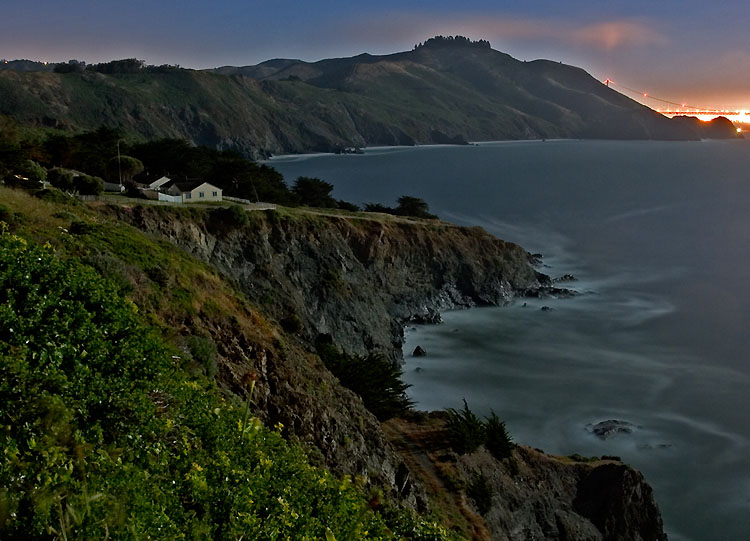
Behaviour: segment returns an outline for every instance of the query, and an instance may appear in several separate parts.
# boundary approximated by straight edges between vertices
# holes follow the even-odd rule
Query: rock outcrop
[[[382,218],[337,217],[299,212],[291,216],[271,211],[254,213],[250,225],[230,231],[213,230],[206,214],[164,213],[148,207],[125,209],[112,207],[119,217],[145,231],[159,234],[196,256],[217,267],[257,304],[307,343],[311,345],[319,334],[328,334],[338,346],[355,355],[378,351],[394,359],[400,359],[404,325],[410,321],[438,321],[441,311],[480,305],[502,305],[518,295],[564,294],[566,290],[553,287],[550,278],[533,269],[527,252],[517,245],[494,238],[480,228],[461,228],[443,222]]]
[[[508,302],[514,295],[559,292],[550,279],[534,270],[528,253],[518,246],[495,238],[478,228],[466,229],[435,221],[412,221],[387,217],[335,217],[301,211],[259,212],[251,215],[249,224],[232,229],[213,229],[208,210],[110,206],[104,211],[150,234],[164,238],[216,268],[258,308],[277,320],[285,335],[259,341],[242,321],[217,321],[202,312],[194,316],[190,326],[201,325],[219,346],[222,384],[241,395],[241,378],[251,369],[259,379],[253,399],[259,415],[269,424],[283,423],[285,436],[303,442],[312,460],[340,474],[361,475],[372,484],[385,487],[389,495],[419,510],[429,507],[471,539],[555,539],[660,541],[665,539],[652,491],[640,474],[616,460],[591,462],[551,457],[524,447],[516,447],[513,463],[497,461],[484,450],[460,457],[447,448],[441,414],[415,416],[416,420],[392,420],[382,426],[354,393],[340,386],[310,347],[320,333],[329,334],[336,344],[355,354],[377,349],[395,358],[400,354],[404,323],[414,319],[434,320],[442,309]],[[493,493],[484,517],[464,489],[480,474]]]
[[[524,446],[516,446],[510,460],[497,461],[482,447],[470,454],[458,455],[447,446],[444,421],[440,413],[415,415],[411,420],[393,420],[385,424],[385,431],[408,465],[416,478],[430,493],[439,508],[444,511],[453,525],[471,538],[516,541],[539,540],[622,541],[666,541],[662,521],[651,488],[640,473],[617,460],[551,456]],[[485,490],[472,490],[480,481]],[[449,513],[450,508],[460,509],[459,513]]]

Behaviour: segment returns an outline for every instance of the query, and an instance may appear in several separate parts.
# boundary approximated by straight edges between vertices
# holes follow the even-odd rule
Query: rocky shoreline
[[[411,418],[379,423],[354,393],[339,386],[314,353],[312,345],[321,333],[352,355],[378,351],[397,362],[401,358],[404,326],[410,322],[438,322],[442,311],[484,305],[503,305],[516,298],[572,295],[562,284],[573,280],[569,275],[555,280],[535,269],[538,259],[519,246],[496,239],[480,228],[462,228],[436,221],[393,221],[386,217],[324,216],[297,210],[288,214],[271,211],[251,213],[250,223],[233,229],[217,228],[210,218],[210,210],[184,212],[174,209],[108,206],[102,212],[170,242],[213,266],[267,316],[276,320],[285,333],[271,346],[254,343],[238,328],[210,321],[210,331],[219,348],[222,382],[230,391],[249,368],[260,376],[254,399],[259,414],[268,424],[283,423],[286,436],[303,444],[312,460],[340,474],[363,476],[371,486],[384,488],[387,494],[416,509],[437,511],[467,537],[478,539],[664,540],[660,515],[649,485],[639,473],[618,461],[553,457],[520,446],[513,452],[519,471],[482,451],[460,456],[446,449],[441,413],[415,414]],[[479,471],[493,490],[489,508],[467,496],[468,485]]]

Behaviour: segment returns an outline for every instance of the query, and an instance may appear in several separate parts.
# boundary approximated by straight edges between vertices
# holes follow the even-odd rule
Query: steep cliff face
[[[514,295],[531,291],[553,290],[549,278],[535,271],[526,252],[519,246],[495,238],[479,228],[467,229],[440,222],[413,221],[390,218],[335,217],[297,212],[291,215],[271,211],[254,215],[250,225],[228,231],[212,222],[209,214],[194,215],[174,214],[167,216],[153,209],[140,207],[127,211],[117,210],[120,217],[146,231],[156,232],[223,271],[255,302],[310,344],[320,334],[329,334],[337,345],[355,355],[377,351],[398,359],[403,338],[403,325],[410,320],[438,321],[442,310],[479,305],[499,305],[509,301]]]
[[[236,227],[215,223],[210,210],[111,206],[104,212],[170,242],[221,270],[261,310],[279,320],[287,335],[264,341],[239,318],[219,320],[201,312],[188,323],[206,330],[219,346],[224,386],[241,395],[241,379],[251,368],[260,376],[254,399],[259,414],[268,424],[283,423],[286,436],[302,441],[315,459],[337,473],[362,475],[416,509],[432,508],[442,519],[471,539],[535,539],[664,541],[660,515],[648,484],[639,473],[619,462],[608,460],[592,462],[552,457],[522,446],[514,450],[514,465],[496,460],[484,450],[458,456],[447,447],[444,421],[440,414],[421,415],[380,424],[355,394],[341,387],[309,347],[319,333],[330,334],[335,343],[356,354],[378,349],[395,356],[399,350],[403,323],[413,318],[436,320],[443,309],[506,302],[517,294],[555,292],[548,277],[536,272],[522,247],[493,238],[481,229],[465,229],[442,223],[380,218],[326,216],[299,211],[255,213],[248,224]],[[482,510],[466,489],[480,475],[491,489],[490,508]]]

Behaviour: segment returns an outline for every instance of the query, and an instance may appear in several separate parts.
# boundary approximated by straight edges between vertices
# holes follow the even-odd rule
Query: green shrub
[[[228,207],[221,207],[211,210],[208,222],[211,231],[225,234],[234,230],[239,229],[247,225],[249,221],[248,213],[239,205],[232,205]]]
[[[447,530],[402,510],[376,513],[369,507],[360,485],[309,465],[300,446],[293,446],[246,414],[247,407],[237,399],[227,399],[215,383],[201,376],[191,377],[172,361],[173,350],[141,322],[134,304],[116,295],[111,284],[73,258],[57,258],[50,248],[36,247],[17,237],[5,234],[0,235],[0,482],[0,538],[5,539],[322,539],[328,535],[338,539],[451,539]],[[211,354],[201,341],[196,355]]]
[[[3,222],[10,226],[14,225],[16,220],[16,216],[14,212],[13,212],[5,206],[0,203],[0,222]]]
[[[66,203],[70,202],[72,198],[68,195],[58,189],[54,188],[44,188],[32,192],[32,195],[42,200],[47,201],[51,203]]]
[[[486,441],[486,433],[484,424],[480,418],[470,410],[465,399],[463,401],[464,405],[463,409],[459,410],[451,408],[445,410],[447,415],[447,421],[446,425],[450,444],[454,451],[460,454],[465,454],[473,452]]]
[[[491,410],[490,416],[486,418],[485,429],[486,436],[485,445],[487,449],[496,459],[501,460],[511,457],[514,446],[512,439],[507,430],[505,423],[498,418],[494,411]]]
[[[187,347],[193,359],[197,364],[200,369],[207,377],[211,378],[215,377],[218,369],[217,364],[217,359],[218,353],[216,345],[211,339],[197,336],[190,336],[187,341]]]
[[[72,171],[61,168],[53,168],[48,171],[48,182],[53,186],[63,191],[72,191],[74,184],[74,175]]]
[[[469,498],[473,500],[478,511],[484,516],[489,512],[492,506],[493,489],[492,488],[484,475],[479,472],[475,472],[467,488],[467,494]]]
[[[362,399],[366,408],[382,421],[404,414],[412,408],[413,402],[407,397],[406,390],[410,387],[401,380],[402,372],[401,366],[386,359],[381,355],[373,353],[363,356],[349,355],[337,349],[332,343],[329,336],[323,335],[317,341],[316,346],[318,354],[326,366],[339,380],[341,384],[358,394]]]
[[[79,175],[74,177],[73,184],[76,191],[81,195],[100,195],[103,191],[104,187],[104,183],[103,179],[97,176],[85,175]]]
[[[460,411],[450,408],[445,410],[447,417],[446,427],[450,444],[454,451],[460,454],[475,452],[480,445],[484,445],[487,449],[496,459],[501,460],[511,458],[514,445],[505,425],[497,416],[494,411],[483,421],[469,409],[466,400],[463,400],[464,406]]]

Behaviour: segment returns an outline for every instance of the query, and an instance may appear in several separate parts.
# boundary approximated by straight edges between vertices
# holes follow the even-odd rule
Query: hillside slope
[[[15,233],[38,243],[48,243],[61,257],[79,259],[110,279],[114,288],[137,304],[139,314],[180,350],[188,368],[192,342],[215,344],[216,380],[231,400],[252,399],[252,411],[269,426],[276,425],[286,439],[302,443],[311,462],[341,474],[361,476],[373,490],[372,506],[378,507],[378,486],[386,496],[418,510],[433,509],[444,522],[471,538],[485,531],[502,540],[505,532],[536,531],[553,540],[561,530],[571,539],[663,539],[661,520],[649,486],[641,476],[620,463],[559,460],[518,449],[514,455],[520,469],[515,473],[480,449],[479,454],[457,455],[444,450],[444,437],[430,418],[402,421],[384,428],[353,392],[342,387],[309,345],[315,332],[327,332],[349,349],[379,347],[375,339],[382,332],[392,348],[392,324],[412,315],[433,317],[440,307],[478,302],[499,303],[516,294],[545,287],[546,280],[533,269],[523,248],[496,240],[480,229],[465,229],[428,221],[399,221],[377,216],[332,217],[287,210],[249,213],[245,223],[218,222],[212,208],[141,207],[40,201],[22,192],[0,187],[1,215]],[[451,484],[450,469],[457,471],[456,479],[470,479],[474,469],[493,482],[490,512],[469,496],[465,481]],[[449,462],[443,475],[433,487],[434,476],[423,475],[418,457],[436,453],[438,463]],[[395,269],[404,265],[414,276],[399,276]],[[258,380],[251,395],[247,392],[247,378]],[[416,437],[423,430],[438,435],[438,439]],[[366,320],[364,304],[379,317]],[[299,325],[288,326],[282,321],[297,316]],[[328,318],[340,319],[340,326],[329,326]],[[366,328],[380,318],[379,331]],[[408,250],[403,249],[404,238],[412,239]],[[521,500],[539,503],[523,507]]]
[[[704,133],[698,121],[674,122],[604,86],[581,69],[544,60],[524,63],[484,45],[431,42],[412,51],[383,56],[367,55],[309,63],[295,60],[272,60],[255,66],[219,68],[213,72],[184,70],[107,75],[91,71],[65,74],[0,70],[0,114],[9,115],[23,124],[89,131],[105,124],[145,138],[174,137],[213,147],[235,149],[256,158],[270,154],[333,150],[353,146],[449,143],[483,140],[546,138],[673,139],[737,136],[731,129],[717,129]]]

